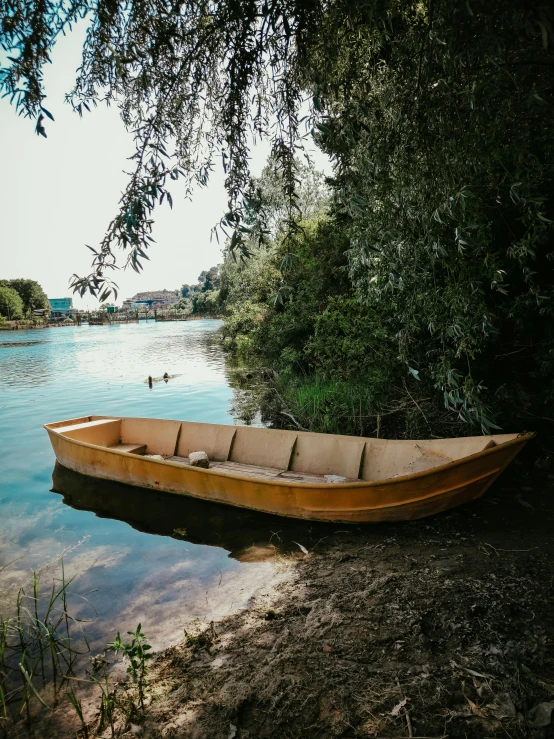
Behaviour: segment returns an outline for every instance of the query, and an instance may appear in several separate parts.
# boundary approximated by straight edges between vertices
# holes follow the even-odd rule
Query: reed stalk
[[[29,594],[22,586],[10,606],[10,601],[1,604],[4,612],[0,617],[0,735],[8,736],[10,726],[21,716],[31,725],[34,708],[50,710],[58,704],[62,688],[69,680],[74,679],[77,659],[91,650],[81,626],[70,614],[68,600],[68,589],[73,579],[67,580],[62,562],[61,581],[54,581],[51,588],[45,591],[40,587],[40,572],[33,573]],[[80,647],[72,641],[72,624],[77,624],[85,647]],[[49,706],[41,692],[50,683],[53,687],[53,700]]]
[[[35,572],[33,572],[33,592],[34,614],[35,618],[34,625],[36,629],[38,646],[41,666],[41,674],[43,686],[44,688],[46,685],[46,681],[44,665],[44,648],[42,634],[41,624],[38,613],[39,597],[39,575]]]
[[[65,695],[70,702],[78,716],[81,723],[81,726],[85,739],[88,739],[88,727],[84,717],[81,700],[76,696],[74,690],[72,689]]]

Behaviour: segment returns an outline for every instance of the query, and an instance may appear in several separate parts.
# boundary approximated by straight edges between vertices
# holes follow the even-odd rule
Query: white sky
[[[52,61],[44,70],[47,98],[43,104],[55,116],[55,122],[45,121],[48,138],[34,135],[34,121],[18,117],[6,98],[0,101],[0,280],[23,277],[38,280],[50,298],[72,296],[77,308],[96,308],[97,302],[89,294],[82,299],[72,293],[68,286],[72,273],[89,274],[92,254],[84,244],[97,247],[111,219],[117,212],[117,205],[126,180],[123,170],[131,168],[126,160],[134,151],[131,135],[126,132],[116,107],[94,109],[81,120],[63,100],[72,87],[80,60],[84,24],[68,36],[60,38],[54,50]],[[150,262],[144,262],[144,271],[138,276],[132,269],[113,271],[113,278],[119,287],[118,303],[139,291],[179,288],[183,283],[195,283],[201,271],[221,262],[221,247],[211,236],[211,230],[226,209],[223,171],[219,169],[214,172],[207,188],[197,190],[191,202],[179,197],[173,189],[173,211],[165,204],[155,211],[154,244],[149,251]],[[259,174],[270,149],[263,145],[253,150],[252,171]],[[326,159],[320,152],[311,150],[318,167],[328,170]]]

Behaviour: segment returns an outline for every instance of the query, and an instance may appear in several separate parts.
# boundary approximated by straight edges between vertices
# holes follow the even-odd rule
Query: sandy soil
[[[310,552],[289,569],[289,575],[279,586],[257,594],[248,610],[204,630],[191,631],[187,640],[157,655],[151,674],[152,698],[140,732],[143,736],[224,739],[259,737],[517,737],[554,737],[554,721],[543,728],[545,709],[532,711],[539,704],[554,701],[554,487],[551,481],[526,478],[520,467],[478,503],[426,521],[361,528],[324,534],[314,528],[312,542],[303,542]]]
[[[434,518],[413,523],[351,528],[314,526],[301,543],[309,554],[287,537],[285,526],[267,545],[279,544],[274,552],[281,564],[279,580],[256,593],[247,610],[211,625],[191,623],[183,642],[157,654],[150,670],[150,695],[145,715],[120,731],[124,737],[207,739],[366,737],[534,738],[554,737],[554,713],[549,724],[549,702],[554,709],[554,482],[545,474],[539,477],[516,464],[482,500]],[[62,715],[50,721],[49,736],[60,736]]]

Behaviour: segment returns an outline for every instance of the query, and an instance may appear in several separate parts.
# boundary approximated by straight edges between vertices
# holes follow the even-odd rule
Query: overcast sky
[[[116,108],[99,108],[80,119],[64,101],[64,95],[71,89],[79,63],[84,24],[67,37],[61,37],[53,53],[53,63],[45,68],[46,99],[44,105],[55,116],[55,123],[46,120],[48,139],[34,135],[34,121],[18,117],[6,99],[0,101],[0,216],[2,224],[0,248],[0,279],[23,277],[38,280],[50,298],[73,296],[68,286],[72,273],[89,274],[91,253],[84,245],[97,246],[113,216],[126,180],[123,170],[129,167],[126,159],[134,152],[132,138],[125,130]],[[211,236],[211,230],[225,211],[226,201],[222,170],[213,173],[209,187],[196,191],[192,202],[184,200],[173,190],[174,210],[165,205],[155,211],[154,237],[157,242],[149,252],[150,259],[141,275],[129,270],[113,272],[120,289],[119,302],[139,291],[178,288],[181,284],[196,282],[199,272],[221,262],[221,247]],[[258,175],[266,159],[269,149],[262,145],[253,150],[252,169]],[[98,305],[92,297],[74,297],[74,305],[84,308]],[[317,166],[327,169],[325,158],[316,151]]]

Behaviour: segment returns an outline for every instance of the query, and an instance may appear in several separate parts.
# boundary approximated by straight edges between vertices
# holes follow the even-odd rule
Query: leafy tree
[[[219,288],[220,280],[220,266],[215,266],[206,271],[207,270],[202,271],[198,279],[198,284],[197,288],[202,292],[210,291]]]
[[[268,237],[272,239],[283,237],[288,226],[288,211],[287,202],[283,195],[283,191],[286,186],[284,175],[275,158],[270,156],[260,176],[252,179],[252,187],[249,201],[250,207],[247,211],[244,219],[251,231],[250,248],[260,237]],[[312,161],[303,162],[298,156],[294,163],[296,175],[296,197],[295,210],[299,220],[308,220],[316,218],[328,209],[331,192],[325,181],[325,175],[316,169]]]
[[[10,287],[16,290],[23,302],[23,309],[25,314],[28,315],[34,310],[50,310],[50,305],[47,297],[39,283],[33,280],[20,278],[22,279],[0,280],[0,285],[6,287]]]
[[[383,377],[390,381],[393,369],[398,373],[398,361],[394,351],[394,345],[383,324],[382,315],[362,303],[357,295],[352,290],[346,290],[341,294],[330,296],[324,310],[316,314],[313,331],[304,346],[304,352],[309,362],[317,369],[317,373],[324,378],[347,380],[366,378],[370,386],[381,382],[369,381],[369,375]]]
[[[0,73],[0,85],[22,113],[35,118],[37,133],[46,135],[42,71],[57,37],[81,16],[89,26],[78,77],[69,99],[79,115],[100,102],[118,100],[125,124],[135,135],[134,168],[117,213],[95,255],[91,276],[74,278],[74,288],[109,298],[108,271],[115,266],[115,247],[125,248],[129,264],[138,271],[152,241],[152,218],[155,207],[171,200],[170,181],[185,178],[188,193],[195,184],[205,185],[214,162],[221,157],[226,174],[228,210],[221,221],[231,254],[246,256],[274,230],[279,242],[266,247],[281,259],[273,264],[282,276],[275,316],[259,323],[277,347],[284,337],[304,347],[314,335],[316,317],[328,306],[314,281],[304,286],[298,274],[320,275],[326,284],[327,249],[314,248],[308,261],[299,210],[302,181],[297,156],[303,133],[311,129],[334,163],[332,218],[351,278],[339,310],[347,312],[350,297],[360,298],[395,345],[385,344],[403,369],[397,378],[430,385],[448,408],[466,421],[491,430],[494,409],[507,417],[501,387],[513,388],[553,372],[554,89],[554,10],[540,0],[375,0],[357,4],[347,0],[223,0],[217,3],[189,0],[182,3],[75,0],[13,0],[1,12],[1,44],[9,63]],[[284,198],[262,197],[249,175],[250,134],[271,139],[273,162]],[[273,202],[280,230],[263,224],[263,207]],[[239,290],[223,277],[222,296]],[[554,402],[554,391],[541,393],[537,403]],[[309,236],[314,247],[327,238]]]
[[[371,0],[367,2],[308,0],[239,0],[138,3],[116,0],[107,7],[92,0],[14,0],[2,10],[0,45],[7,53],[7,66],[0,71],[0,86],[21,112],[35,119],[37,134],[46,135],[45,120],[53,116],[45,106],[42,70],[59,35],[68,31],[79,18],[88,24],[82,63],[69,100],[80,115],[100,102],[118,100],[124,123],[136,136],[135,168],[115,216],[93,260],[94,272],[87,278],[75,277],[74,287],[107,297],[104,273],[115,266],[114,246],[127,249],[128,263],[138,271],[152,241],[152,211],[165,200],[172,204],[169,182],[184,177],[189,192],[195,183],[205,184],[216,158],[222,157],[230,206],[220,225],[232,233],[230,250],[246,251],[244,216],[254,202],[249,175],[250,134],[271,139],[273,156],[282,177],[288,231],[294,232],[299,174],[295,154],[305,127],[327,134],[329,119],[355,122],[369,100],[382,98],[374,113],[390,123],[391,154],[397,147],[394,124],[427,132],[426,142],[440,152],[445,141],[469,144],[479,136],[470,124],[467,138],[454,135],[465,127],[463,119],[456,119],[456,129],[448,128],[449,112],[487,100],[478,91],[492,92],[493,101],[503,98],[512,86],[525,101],[547,101],[552,63],[552,13],[540,0],[506,0],[498,8],[487,0]],[[349,161],[349,148],[356,145],[356,128],[346,125],[341,145],[332,148],[339,168]],[[349,207],[356,207],[356,192],[346,186]],[[426,110],[437,113],[434,120],[444,122],[441,130],[434,128]],[[549,135],[546,114],[536,125]],[[396,172],[393,158],[387,164],[380,172]],[[308,117],[299,114],[308,92]],[[416,139],[407,141],[406,151],[416,151]],[[396,94],[383,91],[394,81]]]
[[[247,301],[272,306],[281,280],[281,276],[275,254],[275,245],[272,243],[267,245],[252,249],[251,257],[243,262],[234,259],[230,253],[226,251],[224,262],[221,271],[221,278],[220,301],[224,307],[238,306]]]
[[[208,291],[201,291],[194,294],[192,298],[192,313],[211,316],[217,315],[219,311],[218,291],[210,290]]]
[[[92,0],[46,0],[16,0],[3,8],[0,44],[7,53],[8,64],[0,73],[0,89],[10,97],[20,112],[36,120],[36,134],[46,135],[45,120],[54,116],[45,106],[42,70],[59,35],[68,31],[79,18],[88,25],[81,66],[69,100],[80,116],[102,101],[118,101],[125,125],[135,134],[134,172],[122,197],[119,210],[94,257],[92,274],[86,278],[75,277],[73,286],[83,293],[88,289],[103,299],[108,298],[105,273],[115,266],[114,246],[127,249],[127,262],[138,272],[152,242],[152,213],[156,205],[172,202],[169,183],[183,177],[189,193],[195,184],[205,184],[216,158],[224,161],[229,207],[220,224],[232,233],[231,249],[243,249],[242,199],[249,187],[250,132],[269,139],[288,188],[288,219],[294,219],[295,144],[304,125],[299,112],[304,99],[301,70],[326,5],[320,0],[274,0],[223,0],[217,3],[191,0],[179,4],[164,2],[147,3],[116,0],[107,6]]]
[[[493,407],[507,420],[506,407],[489,392],[506,383],[513,387],[540,373],[548,359],[542,349],[552,346],[554,283],[554,100],[551,10],[513,1],[494,8],[486,2],[408,4],[392,28],[381,34],[372,23],[361,23],[358,46],[346,43],[332,61],[325,46],[317,54],[314,71],[332,62],[336,78],[317,82],[329,114],[318,139],[338,164],[334,185],[337,206],[348,220],[350,277],[367,306],[380,312],[388,335],[396,337],[396,352],[404,363],[406,376],[429,381],[440,393],[446,406],[468,423],[480,423],[485,433],[492,428]],[[367,70],[354,78],[352,69]],[[521,353],[514,363],[511,351]]]
[[[23,318],[23,302],[16,290],[10,287],[0,286],[0,314],[10,320],[15,320]]]
[[[288,268],[288,298],[281,303],[276,303],[275,294],[282,276],[281,269],[284,253],[291,245],[282,239],[270,248],[262,247],[256,250],[244,266],[237,265],[229,254],[226,258],[222,278],[223,301],[233,317],[228,321],[226,329],[230,338],[241,344],[240,333],[253,331],[253,342],[247,344],[250,350],[278,359],[285,349],[295,350],[300,363],[307,367],[307,357],[303,354],[306,344],[312,335],[316,318],[326,307],[331,296],[352,292],[346,269],[347,262],[346,251],[348,243],[338,223],[322,217],[319,221],[303,221],[294,238],[294,258]],[[246,321],[240,317],[244,306]]]
[[[182,311],[186,314],[192,313],[192,301],[190,297],[185,298],[181,298],[178,302],[174,307],[177,310]]]
[[[204,270],[199,274],[198,280],[198,287],[200,291],[205,292],[206,284],[208,282],[208,289],[212,289],[212,284],[211,279],[208,279],[209,275],[208,271]]]
[[[177,305],[177,309],[182,310],[188,313],[215,315],[219,314],[219,300],[220,270],[220,266],[215,266],[207,270],[202,271],[198,278],[198,283],[194,285],[183,284],[181,288],[181,293],[182,297]]]

